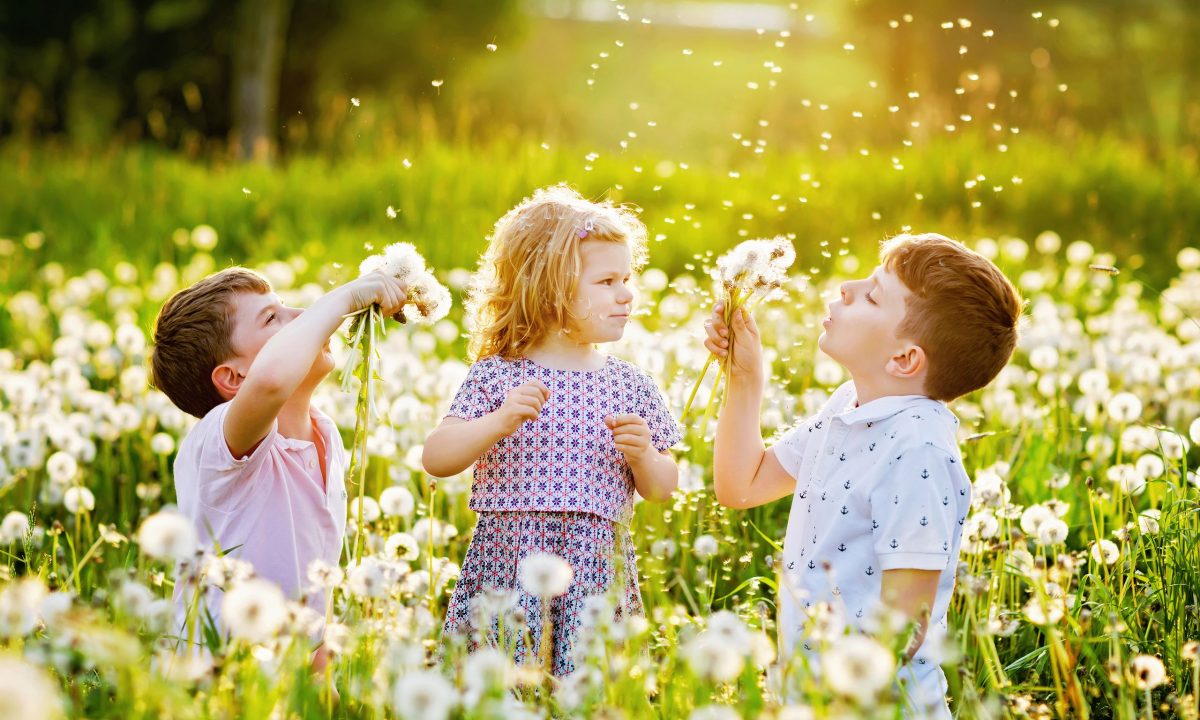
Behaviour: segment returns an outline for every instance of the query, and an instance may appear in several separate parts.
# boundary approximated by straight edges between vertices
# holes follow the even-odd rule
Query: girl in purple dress
[[[635,489],[645,500],[666,501],[677,487],[678,469],[668,449],[680,440],[680,432],[652,378],[637,367],[599,352],[595,344],[620,340],[632,310],[631,274],[645,264],[646,229],[631,211],[608,202],[593,203],[562,185],[537,191],[497,222],[467,307],[474,320],[471,351],[474,363],[442,423],[426,440],[422,462],[428,474],[446,478],[475,464],[470,505],[480,516],[444,621],[444,634],[466,633],[471,647],[497,642],[495,614],[479,607],[498,597],[514,597],[526,617],[534,648],[516,643],[517,662],[542,654],[543,600],[523,587],[517,575],[522,560],[532,554],[553,554],[569,563],[574,577],[565,593],[549,600],[553,672],[561,676],[574,670],[572,650],[589,597],[606,594],[615,584],[619,599],[614,616],[643,613],[630,531]]]

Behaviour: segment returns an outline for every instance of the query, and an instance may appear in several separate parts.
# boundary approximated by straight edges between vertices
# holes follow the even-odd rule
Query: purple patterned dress
[[[550,396],[536,421],[525,422],[517,432],[501,440],[476,461],[469,507],[480,514],[447,614],[443,634],[467,633],[470,646],[496,642],[498,620],[489,616],[487,628],[476,627],[476,618],[488,615],[472,612],[472,600],[491,591],[511,591],[527,619],[536,658],[541,641],[542,607],[540,599],[524,592],[517,577],[520,559],[537,551],[564,558],[573,568],[575,578],[565,595],[553,599],[549,605],[553,627],[553,673],[563,675],[573,672],[572,646],[580,627],[586,598],[605,593],[617,582],[620,600],[615,615],[643,613],[632,541],[627,528],[633,513],[634,489],[631,471],[603,420],[608,415],[634,413],[646,420],[654,449],[665,450],[680,441],[680,432],[652,378],[629,363],[609,357],[602,368],[588,372],[549,369],[524,358],[508,361],[492,356],[475,363],[453,401],[447,416],[473,421],[499,408],[511,388],[537,378],[549,388]],[[521,642],[516,645],[517,662],[525,661],[530,651]]]

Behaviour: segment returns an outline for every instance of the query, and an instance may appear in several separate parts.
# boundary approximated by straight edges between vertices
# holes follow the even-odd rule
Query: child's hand
[[[510,435],[518,430],[524,422],[537,419],[543,406],[550,396],[550,390],[539,380],[532,380],[510,390],[500,408],[496,411],[501,421],[505,436]]]
[[[741,307],[734,315],[732,331],[733,341],[732,363],[729,369],[731,377],[757,376],[762,374],[762,351],[760,335],[755,321],[748,311]],[[714,306],[711,318],[705,322],[706,335],[705,347],[723,362],[729,357],[731,328],[724,321],[725,308],[723,302],[719,302]]]
[[[651,450],[651,436],[649,428],[645,420],[636,414],[622,414],[605,417],[605,424],[611,430],[616,447],[623,453],[629,462],[636,462],[644,458]]]
[[[403,282],[381,271],[372,271],[342,286],[348,297],[348,313],[352,313],[376,304],[380,305],[383,317],[389,317],[399,312],[406,300],[407,287]]]

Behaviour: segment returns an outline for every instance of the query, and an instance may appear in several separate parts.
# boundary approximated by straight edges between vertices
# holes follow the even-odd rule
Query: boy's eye
[[[870,294],[867,294],[866,297],[868,301],[872,304],[877,304],[873,299]]]
[[[274,313],[270,313],[267,319],[267,323],[268,323],[276,319],[276,314]]]

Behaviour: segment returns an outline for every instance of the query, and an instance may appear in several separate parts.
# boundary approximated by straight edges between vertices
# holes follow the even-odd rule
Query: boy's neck
[[[571,338],[568,333],[552,332],[526,351],[526,357],[541,365],[555,369],[570,370],[594,370],[603,365],[604,357],[592,343],[580,343]]]
[[[852,373],[852,381],[855,387],[857,405],[861,406],[878,399],[891,396],[926,395],[923,384],[908,383],[892,378],[873,380],[856,377]]]

